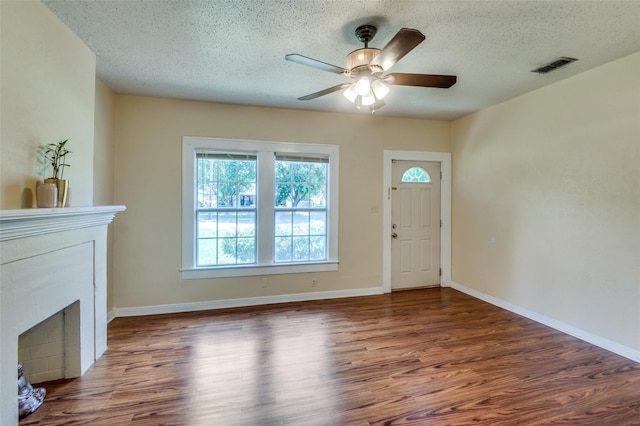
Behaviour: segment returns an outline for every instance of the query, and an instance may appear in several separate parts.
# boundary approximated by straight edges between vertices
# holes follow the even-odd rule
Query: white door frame
[[[383,292],[391,293],[391,198],[392,160],[423,161],[440,162],[442,175],[441,184],[441,218],[442,222],[441,233],[441,249],[440,268],[442,268],[441,287],[451,287],[451,153],[439,152],[409,151],[399,151],[385,150],[383,161],[383,280]]]

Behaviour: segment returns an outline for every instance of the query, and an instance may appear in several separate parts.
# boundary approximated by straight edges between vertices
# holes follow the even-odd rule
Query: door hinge
[[[440,268],[439,271],[439,276],[442,276],[442,268]]]
[[[442,179],[443,175],[442,170],[440,173],[440,179]]]
[[[442,220],[440,220],[440,228],[442,228]]]

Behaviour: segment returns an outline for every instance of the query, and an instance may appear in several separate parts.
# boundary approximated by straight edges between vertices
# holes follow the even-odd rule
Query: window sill
[[[289,264],[267,265],[258,266],[254,265],[246,266],[239,266],[235,265],[227,267],[188,269],[181,270],[181,277],[186,280],[195,279],[218,278],[266,275],[282,274],[305,273],[315,272],[338,271],[339,261],[330,261],[319,263],[301,263]]]

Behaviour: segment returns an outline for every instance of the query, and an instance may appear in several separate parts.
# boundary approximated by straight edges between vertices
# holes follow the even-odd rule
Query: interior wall
[[[96,78],[95,101],[95,131],[93,177],[93,206],[114,205],[114,143],[115,121],[115,93],[100,80]],[[111,312],[113,308],[113,228],[116,224],[112,223],[108,227],[107,246],[107,311]]]
[[[325,291],[382,287],[382,162],[384,149],[450,152],[450,124],[446,122],[378,117],[365,114],[335,114],[118,95],[116,101],[115,203],[127,205],[127,210],[119,214],[115,235],[115,304],[117,308],[138,307]],[[339,232],[339,271],[307,274],[271,275],[267,289],[262,287],[262,277],[248,277],[195,280],[181,280],[181,143],[184,135],[209,137],[340,145]],[[317,288],[311,288],[311,276],[317,280]]]
[[[635,350],[640,350],[640,52],[455,121],[452,125],[453,188],[452,209],[452,277],[455,282]]]
[[[70,179],[73,206],[87,206],[92,204],[93,192],[93,150],[94,128],[95,55],[39,1],[11,2],[1,1],[0,6],[0,58],[2,69],[1,75],[0,108],[2,112],[0,120],[0,141],[2,153],[0,160],[0,209],[15,209],[35,206],[35,189],[38,178],[37,147],[70,138],[67,146],[73,153],[67,158],[72,167],[65,169],[65,178]]]

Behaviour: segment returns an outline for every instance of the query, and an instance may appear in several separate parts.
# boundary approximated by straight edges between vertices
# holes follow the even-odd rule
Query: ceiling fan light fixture
[[[371,110],[378,109],[385,104],[384,103],[383,99],[388,93],[390,89],[382,80],[374,79],[372,83],[369,76],[362,76],[358,81],[348,86],[343,92],[343,96],[353,103],[355,103],[357,109],[361,109],[364,106],[369,106]]]
[[[375,79],[371,85],[371,89],[372,89],[375,96],[378,100],[382,100],[389,92],[390,90],[388,86],[382,81],[378,79]]]
[[[371,84],[368,77],[366,76],[362,76],[355,84],[355,91],[358,95],[363,96],[368,95],[371,90]]]
[[[358,95],[355,89],[356,83],[352,83],[343,93],[343,94],[351,103],[355,102]]]
[[[363,96],[362,97],[362,105],[366,106],[371,105],[372,105],[376,102],[376,98],[372,91],[368,91],[370,92]]]

